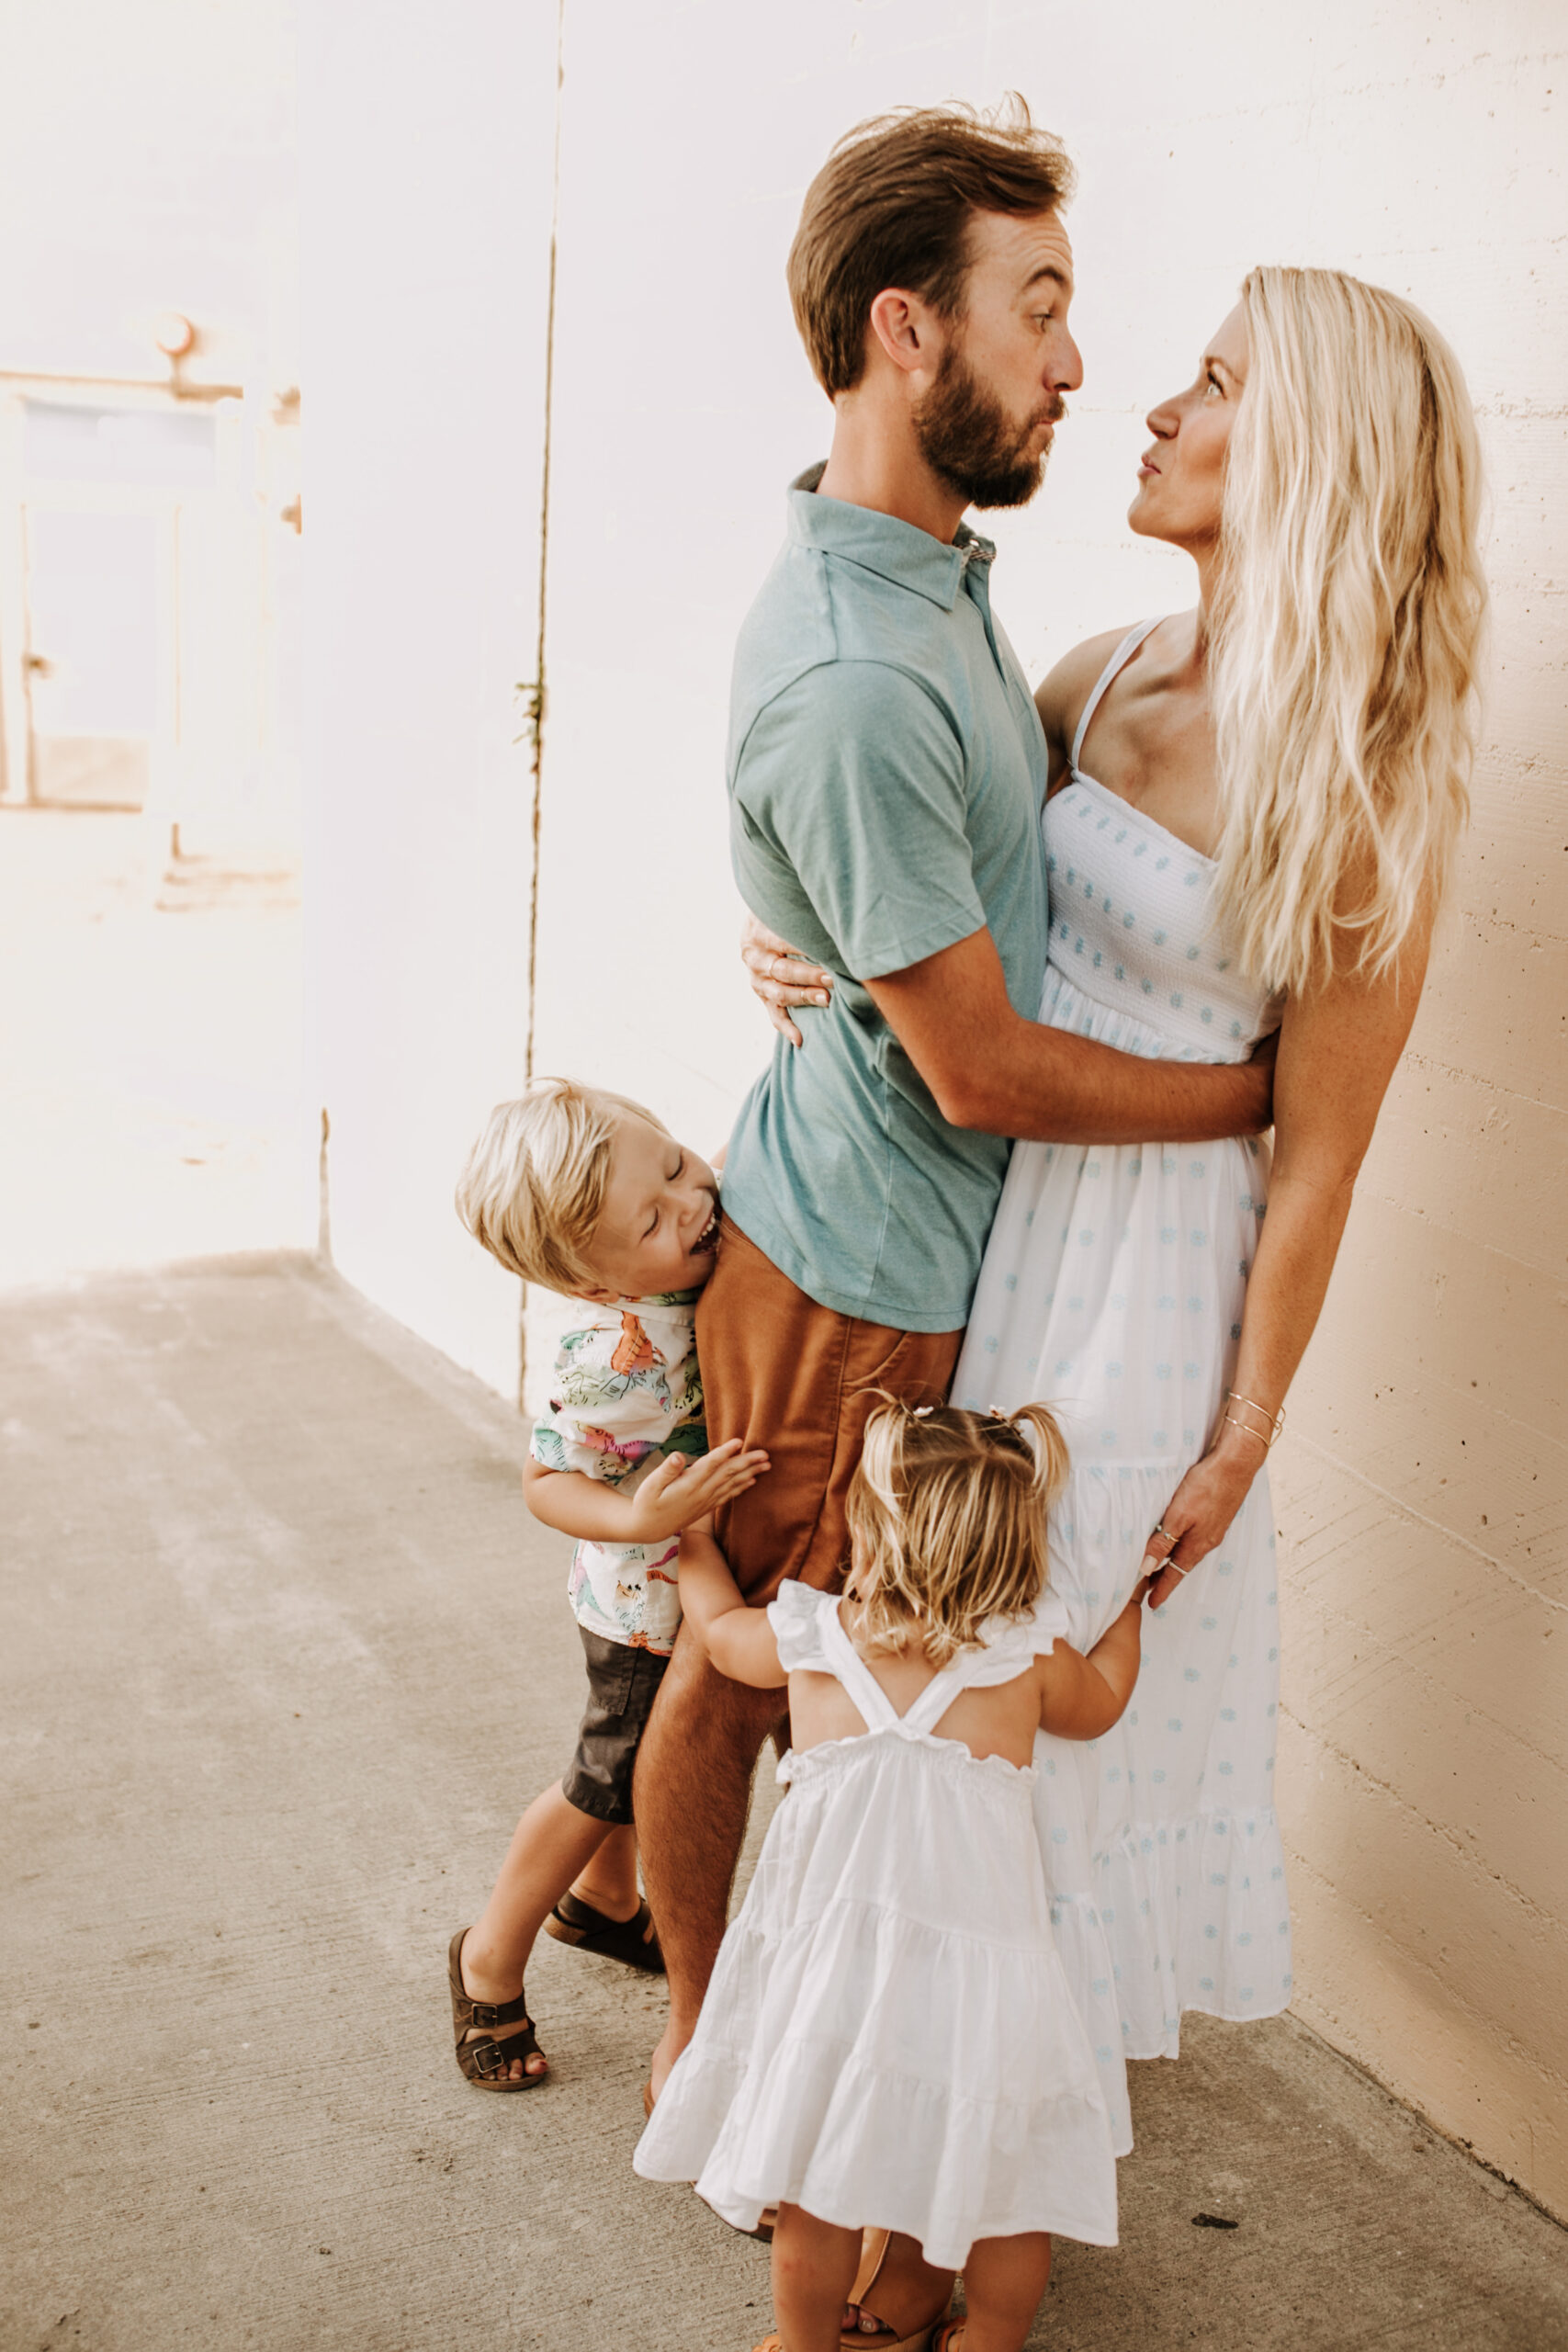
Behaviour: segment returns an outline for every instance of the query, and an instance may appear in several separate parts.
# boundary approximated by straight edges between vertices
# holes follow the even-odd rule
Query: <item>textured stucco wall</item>
[[[1293,1849],[1302,2014],[1558,2211],[1568,2211],[1561,1984],[1568,1850],[1563,1838],[1562,1232],[1564,335],[1560,8],[1334,0],[1304,15],[1211,0],[1182,11],[925,0],[801,0],[748,8],[566,0],[536,1066],[572,1069],[650,1099],[696,1144],[716,1141],[765,1052],[766,1032],[737,982],[720,779],[732,635],[780,537],[784,482],[827,446],[828,416],[793,337],[781,269],[804,186],[836,132],[885,105],[1021,88],[1079,158],[1077,326],[1089,370],[1040,502],[998,526],[998,605],[1032,675],[1086,633],[1188,600],[1189,569],[1122,526],[1146,406],[1184,381],[1249,263],[1265,258],[1340,264],[1414,295],[1456,343],[1481,412],[1494,488],[1495,658],[1474,822],[1427,1002],[1373,1152],[1279,1464],[1287,1668],[1280,1795]],[[545,141],[554,30],[468,0],[425,40],[379,18],[368,105],[355,91],[360,59],[333,35],[344,169],[310,215],[317,285],[311,401],[338,403],[313,447],[334,673],[319,678],[323,931],[335,934],[322,1011],[351,1132],[333,1193],[339,1259],[378,1298],[506,1385],[506,1304],[438,1227],[462,1131],[522,1061],[518,959],[526,858],[496,692],[531,660],[535,548],[518,486],[537,449]],[[447,346],[445,371],[422,336],[432,311],[473,331],[485,354]],[[553,1318],[543,1302],[529,1332],[536,1363]]]

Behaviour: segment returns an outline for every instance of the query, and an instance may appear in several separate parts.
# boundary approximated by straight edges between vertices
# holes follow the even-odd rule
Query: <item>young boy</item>
[[[549,1408],[534,1429],[523,1487],[535,1517],[578,1538],[568,1587],[586,1656],[590,1695],[574,1758],[561,1783],[542,1792],[521,1819],[484,1913],[449,1946],[449,1976],[457,2066],[471,2084],[506,2093],[535,2086],[548,2071],[525,2006],[524,1973],[537,1930],[647,1970],[663,1967],[651,1917],[638,1893],[631,1796],[636,1749],[678,1630],[677,1557],[680,1531],[749,1487],[769,1461],[735,1440],[707,1452],[693,1329],[696,1299],[713,1268],[718,1232],[716,1177],[651,1114],[626,1098],[545,1078],[494,1111],[460,1178],[456,1203],[466,1227],[511,1272],[582,1303],[556,1358]]]

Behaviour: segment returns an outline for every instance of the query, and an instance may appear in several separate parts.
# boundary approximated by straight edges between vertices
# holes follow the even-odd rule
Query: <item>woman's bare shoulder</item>
[[[1070,650],[1048,673],[1036,690],[1035,701],[1046,736],[1066,752],[1070,740],[1070,731],[1103,668],[1126,635],[1126,628],[1114,628],[1087,639]]]

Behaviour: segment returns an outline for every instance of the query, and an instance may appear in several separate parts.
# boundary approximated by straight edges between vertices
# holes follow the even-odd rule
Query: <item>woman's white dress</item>
[[[643,2177],[690,2182],[728,2222],[750,2230],[765,2207],[787,2200],[830,2222],[908,2232],[937,2267],[960,2267],[976,2238],[1047,2230],[1103,2245],[1116,2243],[1115,2160],[1099,2074],[1056,1952],[1033,1813],[1034,1769],[983,1758],[933,1729],[961,1690],[1013,1680],[1066,1630],[1066,1612],[1046,1600],[1033,1621],[1001,1628],[985,1648],[961,1654],[899,1718],[842,1629],[836,1598],[787,1581],[769,1611],[784,1668],[836,1675],[868,1726],[866,1733],[784,1756],[778,1771],[789,1792],[773,1815],[744,1905],[726,1937],[694,2039],[674,2067],[633,2158]]]
[[[1114,1729],[1092,1744],[1040,1736],[1036,1811],[1059,1951],[1101,2071],[1118,2154],[1133,2144],[1123,2060],[1176,2054],[1184,2007],[1240,2020],[1277,2014],[1291,1997],[1290,1920],[1273,1792],[1278,1676],[1275,1544],[1268,1478],[1260,1472],[1226,1537],[1161,1610],[1144,1613],[1142,1669],[1131,1706]],[[1257,1140],[1188,1145],[1015,1147],[952,1391],[954,1402],[981,1408],[1043,1399],[1058,1412],[1072,1453],[1072,1475],[1051,1524],[1051,1589],[1066,1606],[1071,1641],[1087,1649],[1123,1605],[1139,1575],[1145,1544],[1187,1468],[1205,1449],[1234,1372],[1246,1284],[1264,1213],[1269,1156]],[[1230,943],[1209,924],[1215,865],[1078,769],[1082,739],[1106,685],[1156,623],[1124,639],[1083,710],[1067,780],[1043,811],[1052,922],[1041,1021],[1150,1058],[1239,1062],[1278,1021],[1278,1007],[1241,976]]]

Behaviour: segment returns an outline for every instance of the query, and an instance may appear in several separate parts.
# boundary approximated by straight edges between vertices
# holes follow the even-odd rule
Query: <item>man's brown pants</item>
[[[723,1224],[716,1265],[697,1309],[696,1335],[710,1446],[737,1436],[769,1452],[773,1468],[717,1515],[715,1532],[738,1584],[752,1604],[771,1599],[784,1577],[826,1589],[840,1584],[846,1566],[845,1502],[870,1414],[883,1395],[917,1406],[944,1401],[964,1333],[907,1332],[846,1317],[808,1298],[728,1217]]]

